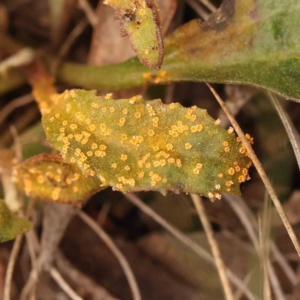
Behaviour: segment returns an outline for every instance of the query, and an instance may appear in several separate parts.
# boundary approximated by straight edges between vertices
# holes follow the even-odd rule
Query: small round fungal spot
[[[225,147],[224,150],[226,152],[230,152],[230,147]]]
[[[160,166],[160,161],[154,161],[153,164],[154,167],[156,167]]]
[[[222,197],[220,193],[216,193],[214,194],[215,198],[218,198],[216,199],[221,200],[221,196]]]
[[[182,165],[182,163],[180,159],[176,159],[176,164],[178,168],[179,166],[179,169]]]
[[[244,176],[247,176],[248,174],[248,170],[245,168],[243,168],[242,172]]]
[[[226,181],[226,183],[225,183],[227,187],[229,187],[234,183],[231,181]]]
[[[138,97],[134,96],[133,97],[129,99],[129,101],[132,105],[133,104],[136,102],[137,98]]]
[[[148,134],[149,136],[153,136],[155,132],[152,130],[148,130]]]
[[[232,167],[228,169],[228,174],[230,175],[234,175],[235,172],[234,167],[233,169]]]
[[[166,149],[168,150],[172,150],[173,149],[173,145],[171,143],[167,143],[169,144],[166,144]]]
[[[102,144],[102,145],[99,146],[99,149],[102,150],[102,151],[107,149],[107,146]]]
[[[101,109],[103,113],[106,113],[107,112],[107,108],[105,107],[104,107]]]
[[[127,109],[123,109],[122,112],[122,113],[126,115],[127,113],[128,115],[128,110]]]
[[[96,143],[92,143],[91,149],[92,148],[94,150],[98,148],[98,145]]]
[[[122,141],[127,139],[127,135],[126,134],[122,134],[121,137],[121,139]]]
[[[246,152],[246,151],[245,147],[242,146],[239,150],[239,151],[241,154],[245,154]]]
[[[93,152],[92,151],[88,151],[87,154],[87,156],[91,157],[92,155],[93,157]]]
[[[218,119],[213,123],[216,125],[220,125],[221,124],[221,120],[219,119]]]
[[[189,150],[190,148],[191,150],[192,146],[190,143],[186,143],[185,145],[185,149]]]
[[[199,171],[200,172],[198,168],[194,168],[193,170],[193,174],[197,175],[198,173],[199,175]]]
[[[245,177],[244,175],[240,175],[238,178],[239,183],[240,183],[244,182],[246,178]]]
[[[214,198],[214,197],[213,193],[209,192],[208,195],[208,196],[210,199]]]
[[[128,157],[126,154],[122,154],[120,158],[122,159],[120,160],[126,161]]]
[[[43,184],[45,180],[44,177],[45,176],[39,175],[37,178],[37,180],[39,184]]]
[[[128,165],[123,168],[128,171],[130,170],[130,167]]]
[[[111,166],[111,167],[115,169],[117,166],[117,164],[116,163],[112,163]]]
[[[200,169],[198,170],[202,169],[202,165],[203,166],[201,163],[197,163],[196,168]]]
[[[141,117],[141,113],[140,112],[136,112],[135,114],[135,118],[139,119]]]
[[[221,187],[221,185],[220,184],[216,184],[215,187],[218,191]]]
[[[231,134],[235,131],[234,130],[231,126],[228,130],[228,133]]]
[[[112,93],[109,93],[105,95],[105,99],[108,100],[110,100],[112,97]]]
[[[223,178],[224,174],[223,176],[223,173],[219,173],[218,176],[219,178]]]
[[[54,201],[58,200],[59,199],[60,191],[61,193],[61,188],[57,188],[56,186],[52,192],[51,196]]]

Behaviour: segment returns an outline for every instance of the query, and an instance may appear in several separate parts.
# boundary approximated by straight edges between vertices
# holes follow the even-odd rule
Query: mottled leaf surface
[[[127,88],[144,84],[167,83],[171,81],[206,81],[222,83],[237,83],[253,85],[271,90],[286,97],[300,99],[300,59],[300,43],[299,24],[300,2],[296,0],[287,0],[283,1],[273,0],[225,0],[219,10],[206,21],[202,23],[198,20],[194,20],[182,26],[165,39],[165,54],[161,72],[150,70],[139,64],[138,60],[131,60],[122,64],[108,66],[101,68],[70,64],[64,64],[58,73],[59,79],[88,88],[108,88],[112,89]]]
[[[103,186],[111,186],[116,190],[125,192],[154,190],[164,193],[168,191],[181,192],[199,193],[213,199],[221,197],[220,192],[230,192],[239,195],[239,184],[247,179],[248,169],[251,164],[245,149],[233,132],[232,127],[227,131],[219,126],[219,122],[211,118],[206,111],[196,107],[185,108],[176,102],[166,106],[159,100],[145,101],[140,95],[130,99],[112,100],[110,93],[104,97],[97,97],[93,91],[71,90],[52,98],[55,102],[51,108],[44,110],[43,123],[48,140],[55,148],[61,152],[63,159],[72,164],[76,164],[83,174],[92,178],[98,178]]]
[[[150,68],[159,69],[161,66],[163,58],[163,42],[162,38],[159,11],[157,6],[154,0],[107,0],[103,3],[110,5],[114,8],[121,23],[121,29],[124,34],[128,34],[132,46],[141,62]]]
[[[31,226],[31,222],[24,218],[18,217],[13,214],[8,208],[3,200],[0,200],[0,242],[3,242],[14,239],[17,235],[27,232],[30,228]]]
[[[41,154],[28,159],[15,167],[14,174],[14,180],[20,190],[29,197],[35,198],[48,201],[55,201],[65,203],[81,202],[85,200],[93,194],[103,188],[100,181],[95,177],[85,177],[75,164],[70,164],[66,162],[59,155]]]

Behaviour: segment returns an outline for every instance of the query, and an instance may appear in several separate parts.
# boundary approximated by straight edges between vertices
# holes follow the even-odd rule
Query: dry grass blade
[[[245,228],[247,233],[257,252],[259,252],[259,246],[257,238],[257,234],[258,226],[257,222],[252,213],[247,206],[242,198],[228,194],[227,193],[224,197],[236,214]],[[275,259],[278,263],[293,286],[297,284],[298,280],[297,276],[287,261],[277,247],[273,241],[270,241],[270,247]]]
[[[212,251],[215,262],[220,278],[224,292],[226,300],[234,300],[232,289],[229,282],[224,264],[218,244],[214,237],[213,230],[209,221],[206,214],[202,199],[199,195],[191,194],[192,199],[199,217],[205,232]]]
[[[5,280],[4,289],[4,293],[3,300],[10,300],[11,286],[13,272],[16,261],[21,245],[23,237],[23,233],[22,235],[19,235],[14,242],[14,243],[9,260],[6,273]]]
[[[141,296],[135,277],[133,272],[127,260],[122,253],[116,246],[112,240],[98,224],[91,218],[83,212],[79,210],[78,209],[77,213],[80,218],[94,231],[107,246],[112,252],[118,260],[123,269],[127,279],[133,295],[133,299],[136,300],[141,300]]]
[[[78,295],[68,284],[63,278],[57,270],[53,267],[51,267],[49,271],[50,275],[66,294],[73,300],[83,300],[83,298]]]
[[[231,123],[238,135],[241,139],[243,144],[247,151],[263,182],[272,200],[283,223],[292,242],[299,257],[300,257],[300,246],[296,236],[288,220],[281,204],[270,181],[267,176],[259,160],[245,136],[242,130],[229,110],[224,102],[213,88],[208,84],[207,85],[226,114]]]
[[[32,94],[29,94],[22,96],[15,99],[6,105],[0,112],[0,123],[1,125],[4,121],[16,108],[24,106],[34,101]]]
[[[186,0],[186,1],[191,8],[193,8],[196,13],[205,21],[207,20],[210,14],[205,11],[206,10],[202,8],[198,1],[190,0]]]
[[[90,295],[89,300],[118,300],[118,299],[109,294],[106,289],[99,285],[91,278],[80,271],[75,267],[73,265],[64,255],[61,251],[58,251],[55,258],[57,266],[61,273],[69,278],[76,287],[84,295]],[[94,291],[91,295],[90,291]]]
[[[284,110],[277,97],[277,96],[270,92],[266,92],[273,105],[277,111],[278,114],[285,128],[291,143],[298,164],[299,170],[300,168],[300,138],[298,133],[291,120],[287,114]]]
[[[200,2],[208,9],[212,12],[215,12],[217,8],[208,0],[197,0]]]
[[[63,44],[60,48],[58,53],[51,67],[53,72],[56,72],[57,69],[63,59],[70,49],[73,44],[76,40],[82,33],[84,31],[88,24],[88,21],[85,19],[83,19],[75,26],[68,36]]]
[[[98,22],[98,18],[93,9],[87,0],[79,0],[78,3],[78,4],[80,7],[84,12],[85,13],[87,18],[92,26],[96,26]]]
[[[148,206],[141,201],[138,197],[133,194],[125,194],[124,196],[132,203],[140,209],[144,213],[149,216],[169,232],[182,243],[197,254],[200,257],[215,266],[215,262],[213,258],[207,251],[202,248],[196,243],[169,223],[154,211]],[[250,300],[256,300],[256,298],[243,282],[234,274],[226,267],[226,272],[228,277],[232,283],[234,285]]]
[[[269,224],[269,208],[267,204],[268,200],[267,196],[265,200],[263,206],[262,217],[259,217],[258,221],[259,237],[259,246],[260,246],[259,250],[260,260],[262,265],[263,273],[263,299],[266,300],[271,300],[271,292],[270,283],[268,275],[269,265],[270,267],[269,260],[269,229],[270,231]]]

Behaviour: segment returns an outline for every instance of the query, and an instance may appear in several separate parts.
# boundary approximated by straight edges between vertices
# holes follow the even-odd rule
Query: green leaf
[[[158,8],[154,0],[138,0],[134,1],[130,0],[107,0],[103,3],[110,5],[114,8],[121,23],[121,28],[123,32],[129,36],[131,44],[138,57],[143,64],[151,68],[160,69],[163,58],[163,43],[160,28],[160,20]]]
[[[98,191],[102,190],[103,188],[100,181],[95,177],[84,177],[76,165],[67,163],[58,155],[40,154],[24,161],[16,166],[14,172],[14,180],[20,190],[29,197],[35,198],[48,201],[53,201],[65,203],[71,203],[82,202]]]
[[[48,139],[56,149],[60,151],[64,160],[78,166],[84,175],[99,179],[103,186],[111,186],[116,190],[125,192],[154,190],[164,193],[168,191],[179,192],[199,193],[213,199],[221,197],[220,192],[230,192],[239,195],[239,184],[247,179],[249,167],[251,163],[243,146],[233,133],[233,129],[225,130],[203,110],[196,107],[185,108],[176,102],[166,106],[160,100],[146,101],[140,96],[136,96],[130,99],[112,100],[110,93],[104,97],[97,97],[93,91],[75,90],[67,91],[62,94],[52,98],[55,102],[52,107],[44,111],[43,124]]]
[[[3,242],[14,239],[17,235],[27,232],[31,227],[32,226],[31,222],[26,219],[15,216],[8,208],[3,200],[0,200],[0,242]]]
[[[300,100],[300,62],[299,58],[300,52],[299,18],[300,6],[299,1],[293,0],[280,1],[276,0],[225,0],[221,8],[205,22],[194,20],[182,26],[165,39],[165,56],[161,72],[154,71],[141,66],[136,59],[120,64],[102,67],[86,66],[71,64],[64,64],[57,75],[61,80],[87,88],[106,88],[111,89],[128,88],[145,84],[168,83],[172,81],[207,81],[211,82],[248,84],[266,88],[284,96]]]

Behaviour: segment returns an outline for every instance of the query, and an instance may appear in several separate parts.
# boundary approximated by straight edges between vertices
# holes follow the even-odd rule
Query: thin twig
[[[96,14],[91,6],[87,0],[79,0],[78,3],[78,4],[80,7],[84,12],[91,25],[94,27],[97,25],[98,21],[97,15]]]
[[[33,98],[32,94],[28,94],[17,98],[10,102],[3,108],[1,109],[0,114],[0,123],[1,125],[4,121],[16,108],[24,106],[32,102],[34,102],[34,98]]]
[[[259,251],[259,247],[256,233],[258,229],[258,225],[256,220],[253,214],[248,207],[245,202],[243,198],[235,196],[229,194],[225,194],[224,197],[236,214],[245,228],[247,233],[257,252]],[[270,247],[273,254],[274,258],[278,263],[285,274],[290,281],[293,286],[297,285],[298,278],[291,267],[286,260],[283,255],[279,250],[275,243],[271,239],[270,243]]]
[[[250,281],[253,275],[253,270],[250,271],[250,273],[249,271],[243,281],[246,286]],[[243,292],[239,289],[238,288],[235,292],[234,296],[235,300],[239,300],[243,295]]]
[[[125,194],[124,196],[144,213],[149,216],[169,232],[182,243],[197,254],[201,258],[213,265],[215,265],[215,262],[212,256],[204,249],[191,239],[177,229],[154,211],[147,205],[142,202],[136,195],[132,194]],[[228,277],[232,283],[234,285],[243,292],[243,293],[248,299],[255,300],[256,298],[243,282],[229,269],[227,267],[226,270]]]
[[[212,12],[214,12],[218,9],[208,0],[197,0],[200,2],[205,6],[206,6],[206,8]]]
[[[271,292],[270,283],[268,275],[268,271],[270,270],[269,255],[269,247],[268,243],[269,235],[269,213],[268,200],[268,196],[266,195],[264,203],[262,212],[262,216],[259,216],[258,222],[259,242],[259,253],[263,271],[263,299],[266,300],[271,300]]]
[[[90,291],[94,291],[90,296],[89,300],[101,300],[99,299],[108,300],[119,300],[110,294],[109,294],[107,290],[103,287],[97,284],[93,279],[88,276],[84,274],[75,267],[61,251],[57,251],[55,258],[56,263],[59,270],[63,274],[69,278],[77,288],[79,290],[84,294],[90,293]]]
[[[210,14],[205,11],[205,9],[203,9],[199,3],[200,2],[197,2],[193,0],[186,0],[187,3],[191,8],[195,9],[194,10],[197,14],[198,15],[205,21],[207,20]]]
[[[199,195],[191,194],[191,197],[203,227],[205,232],[212,251],[215,262],[220,278],[225,296],[227,300],[234,300],[232,289],[227,276],[224,263],[221,254],[217,241],[215,240],[213,230],[209,221],[206,214],[202,199]]]
[[[94,231],[101,239],[107,246],[112,252],[118,260],[123,269],[127,279],[132,292],[133,298],[135,300],[141,300],[141,296],[140,291],[137,284],[136,279],[132,270],[127,260],[120,250],[116,246],[113,241],[99,225],[91,218],[86,214],[80,210],[76,210],[78,215],[87,225],[91,227]]]
[[[85,29],[87,27],[88,23],[86,19],[83,19],[76,25],[67,37],[63,44],[60,48],[58,53],[51,67],[53,73],[55,73],[58,68],[58,67],[65,56],[68,52],[71,47],[76,40],[81,34]]]
[[[257,170],[272,200],[283,223],[292,242],[299,257],[300,257],[300,246],[296,236],[288,220],[281,204],[270,181],[267,176],[260,162],[247,139],[246,138],[242,130],[229,110],[226,105],[214,89],[208,84],[207,85],[226,114],[232,125],[240,138],[241,138],[242,142],[248,153],[248,154]]]
[[[3,300],[10,300],[11,286],[13,272],[17,257],[18,256],[21,245],[23,238],[23,234],[22,234],[18,236],[17,237],[14,242],[10,257],[8,263],[7,269],[5,277],[4,291],[4,295]]]
[[[49,270],[49,272],[51,276],[64,292],[73,300],[83,300],[83,298],[78,295],[68,284],[56,269],[57,268],[51,267]]]
[[[273,105],[277,111],[278,114],[285,128],[291,143],[293,149],[295,154],[299,169],[300,169],[300,138],[298,133],[293,123],[288,115],[284,110],[277,97],[273,93],[269,92],[267,92],[267,94]]]

